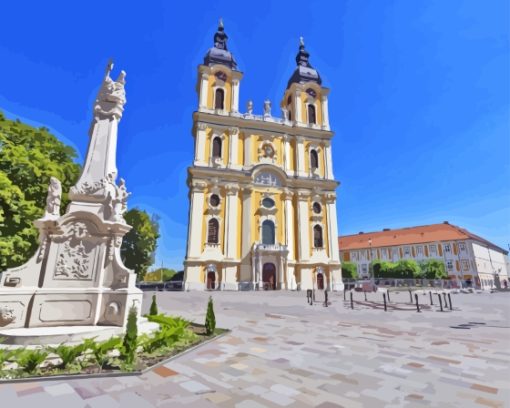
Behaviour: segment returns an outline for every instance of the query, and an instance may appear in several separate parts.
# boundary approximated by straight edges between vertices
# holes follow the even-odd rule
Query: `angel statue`
[[[60,209],[62,189],[60,181],[56,178],[52,176],[49,183],[47,196],[46,203],[46,208],[44,218],[49,219],[57,219],[60,215]]]

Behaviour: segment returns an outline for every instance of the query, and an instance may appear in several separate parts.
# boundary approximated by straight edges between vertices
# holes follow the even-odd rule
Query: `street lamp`
[[[370,237],[368,241],[369,245],[369,250],[368,257],[369,263],[368,267],[369,275],[370,277],[370,266],[372,258],[371,255],[371,250],[372,240]],[[373,276],[371,277],[374,278]],[[372,273],[373,274],[373,270]]]

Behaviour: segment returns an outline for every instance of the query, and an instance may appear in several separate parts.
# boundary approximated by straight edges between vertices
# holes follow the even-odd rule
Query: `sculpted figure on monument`
[[[105,76],[101,87],[95,102],[94,109],[95,114],[100,118],[110,117],[113,116],[119,119],[122,115],[126,101],[124,85],[125,85],[125,80],[126,72],[121,71],[116,81],[113,81],[110,77],[110,73],[113,68],[113,63],[111,60],[107,66]]]
[[[14,315],[14,310],[6,307],[2,307],[1,309],[0,307],[0,327],[2,327],[6,326],[16,320],[15,316]]]
[[[46,201],[46,209],[45,213],[44,218],[58,218],[60,215],[60,209],[62,189],[60,181],[56,177],[51,177]]]

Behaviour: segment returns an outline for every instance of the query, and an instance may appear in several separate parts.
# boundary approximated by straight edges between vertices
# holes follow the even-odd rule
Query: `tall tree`
[[[21,265],[29,259],[37,247],[37,231],[32,222],[43,215],[49,181],[51,176],[58,178],[62,184],[63,193],[61,211],[65,209],[67,202],[67,193],[69,189],[76,181],[81,167],[73,161],[76,157],[75,149],[61,142],[44,127],[37,128],[24,124],[18,120],[9,120],[0,111],[0,272],[8,268]]]
[[[157,240],[160,236],[159,231],[159,225],[156,217],[151,218],[147,212],[135,208],[128,211],[124,216],[126,223],[133,227],[124,237],[121,249],[121,255],[125,265],[129,268],[134,270],[137,275],[139,280],[143,279],[148,269],[154,262],[154,256],[157,245]]]
[[[358,279],[357,266],[355,263],[347,261],[343,261],[342,264],[342,278],[347,279]]]

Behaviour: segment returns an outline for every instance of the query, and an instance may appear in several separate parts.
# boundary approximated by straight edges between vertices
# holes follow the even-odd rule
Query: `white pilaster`
[[[328,99],[326,95],[323,95],[322,98],[322,105],[321,103],[322,109],[322,129],[326,130],[330,130],[329,118],[328,105]]]
[[[290,168],[290,149],[289,136],[286,134],[283,135],[284,149],[283,155],[284,171],[287,173],[289,173],[291,169]]]
[[[301,95],[301,91],[297,90],[295,94],[295,120],[297,122],[303,122],[302,113],[302,106]]]
[[[337,215],[336,206],[336,195],[333,193],[329,193],[326,197],[327,214],[328,224],[329,258],[334,262],[340,262],[339,254],[338,239]]]
[[[233,78],[232,83],[232,112],[237,113],[239,110],[239,80]]]
[[[246,131],[244,134],[244,163],[244,167],[248,167],[252,165],[252,138],[251,134]]]
[[[191,217],[189,222],[188,239],[188,258],[200,257],[202,250],[202,227],[203,221],[204,199],[204,193],[206,186],[206,182],[195,182],[192,187],[190,210]]]
[[[206,133],[207,125],[204,123],[201,122],[197,123],[197,127],[195,145],[195,165],[200,165],[204,166],[207,165],[205,157],[206,157],[205,147],[206,143]]]
[[[232,184],[226,185],[226,207],[225,240],[225,254],[227,259],[233,259],[237,258],[237,247],[238,241],[237,232],[238,230],[237,225],[238,219],[237,221],[238,206],[237,204],[239,187]]]
[[[331,145],[330,143],[326,143],[325,148],[326,170],[326,178],[329,179],[333,180],[334,178],[332,160],[332,156]]]
[[[300,136],[296,136],[296,156],[297,170],[298,176],[302,177],[306,177],[305,170],[305,158],[304,143],[304,138]]]
[[[229,135],[230,133],[229,139],[230,143],[229,150],[229,154],[228,167],[237,169],[239,166],[237,162],[238,160],[238,145],[239,129],[234,127],[233,127],[229,129]]]
[[[208,74],[204,73],[203,72],[201,76],[200,89],[199,108],[202,109],[207,109],[208,91]]]
[[[241,280],[248,280],[250,276],[253,283],[255,283],[255,277],[254,262],[250,265],[252,258],[250,255],[251,251],[251,212],[252,190],[249,186],[242,190],[242,222],[241,237],[237,237],[241,240]]]
[[[308,208],[308,195],[302,191],[297,192],[298,202],[297,200],[298,208],[298,232],[299,236],[298,255],[300,261],[308,260],[310,256],[310,252],[309,233],[310,235],[308,217],[309,219]]]
[[[292,202],[292,198],[293,194],[289,192],[284,192],[284,201],[285,223],[285,236],[286,240],[285,243],[288,249],[288,260],[295,260],[294,249],[294,218]]]

